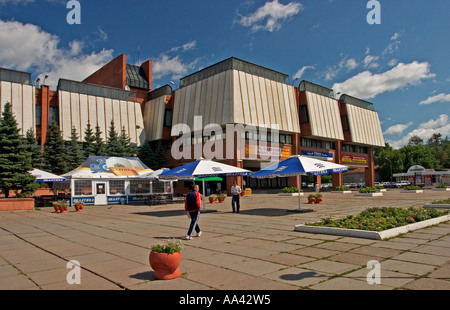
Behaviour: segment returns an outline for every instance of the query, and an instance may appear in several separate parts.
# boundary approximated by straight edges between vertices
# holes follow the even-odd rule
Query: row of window
[[[52,125],[53,121],[54,119],[58,125],[59,123],[59,108],[57,107],[49,107],[49,127]],[[36,113],[35,118],[36,124],[37,126],[41,126],[42,110],[42,106],[38,105],[36,105]]]
[[[170,186],[168,189],[168,183],[166,182],[153,181],[151,182],[147,180],[129,180],[129,194],[144,194],[161,193],[165,193],[170,191]],[[94,195],[92,187],[92,180],[74,180],[74,196],[90,196]],[[121,180],[109,180],[109,191],[108,195],[126,195],[126,186],[125,181]],[[94,194],[104,194],[104,192],[99,193]]]

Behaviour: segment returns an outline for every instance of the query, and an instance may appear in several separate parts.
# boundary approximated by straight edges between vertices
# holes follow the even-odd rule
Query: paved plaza
[[[261,290],[391,290],[395,289],[416,290],[450,290],[450,222],[444,223],[383,241],[327,235],[294,232],[294,225],[318,221],[325,217],[338,218],[357,213],[369,207],[394,206],[398,207],[421,206],[434,200],[447,199],[450,193],[427,190],[419,194],[400,193],[398,189],[387,190],[383,197],[355,197],[351,194],[324,193],[324,202],[319,205],[308,205],[306,195],[302,199],[302,207],[315,211],[307,213],[286,212],[298,208],[298,197],[283,197],[276,194],[257,194],[241,199],[241,213],[232,213],[230,196],[222,203],[206,204],[207,212],[201,214],[199,224],[203,232],[202,236],[184,242],[181,265],[182,277],[167,281],[155,280],[148,258],[153,243],[185,237],[189,223],[182,203],[152,206],[138,205],[86,206],[83,212],[76,212],[72,207],[67,214],[56,214],[52,207],[32,211],[0,212],[0,289],[5,290]],[[380,284],[367,284],[368,262],[374,260],[380,262],[381,278]],[[80,284],[68,284],[67,277],[69,272],[68,261],[77,260],[81,264]]]

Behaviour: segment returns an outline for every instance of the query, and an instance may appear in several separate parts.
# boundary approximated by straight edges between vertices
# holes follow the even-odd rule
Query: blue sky
[[[450,138],[450,17],[450,1],[446,0],[380,0],[381,23],[369,25],[366,18],[371,9],[367,9],[368,0],[163,0],[81,0],[81,25],[69,25],[66,18],[69,11],[66,0],[0,0],[0,66],[30,72],[33,79],[49,74],[47,81],[54,89],[59,78],[81,80],[120,54],[125,53],[129,63],[139,64],[149,59],[153,61],[154,88],[167,84],[172,80],[178,84],[180,78],[232,56],[287,74],[292,84],[296,85],[304,79],[372,102],[379,114],[386,142],[398,148],[405,144],[413,134],[427,140],[435,131]]]

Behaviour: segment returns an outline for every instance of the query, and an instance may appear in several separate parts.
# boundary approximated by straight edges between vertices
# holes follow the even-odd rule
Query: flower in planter
[[[168,242],[166,243],[158,243],[152,246],[152,250],[153,252],[162,253],[172,254],[177,252],[181,252],[183,248],[183,243],[179,240],[173,241],[175,240],[168,240]]]

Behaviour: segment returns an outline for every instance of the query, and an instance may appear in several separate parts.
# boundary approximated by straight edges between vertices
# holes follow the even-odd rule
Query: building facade
[[[301,155],[314,157],[355,168],[363,168],[365,172],[365,182],[368,187],[374,184],[374,148],[385,146],[378,115],[373,104],[344,94],[338,100],[331,89],[303,80],[297,88],[287,83],[288,75],[232,57],[182,78],[178,90],[168,85],[152,90],[151,60],[139,66],[127,64],[125,55],[120,55],[81,82],[60,79],[57,90],[53,91],[44,85],[37,87],[32,85],[29,73],[0,69],[0,104],[10,101],[23,133],[30,128],[35,129],[40,143],[44,144],[47,130],[54,119],[59,124],[65,139],[69,139],[71,128],[75,126],[82,142],[85,128],[89,122],[92,127],[99,125],[105,140],[110,122],[114,120],[117,129],[124,129],[138,147],[147,141],[162,141],[166,149],[166,156],[172,168],[202,157],[209,158],[256,172],[275,161],[285,159],[292,155]],[[229,178],[222,185],[222,190],[229,190],[233,181],[237,180],[239,185],[254,188],[277,188],[287,186],[300,186],[295,178],[281,178],[262,180],[241,177]],[[333,175],[333,187],[343,185],[342,173]],[[181,181],[177,182],[175,192],[187,192]],[[315,182],[320,184],[321,178],[317,176]]]

